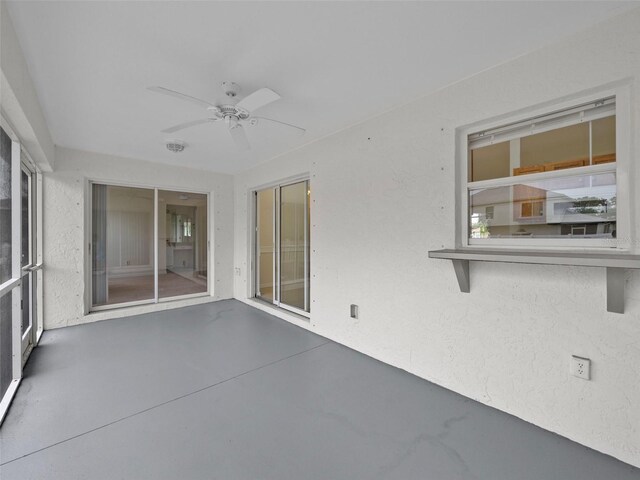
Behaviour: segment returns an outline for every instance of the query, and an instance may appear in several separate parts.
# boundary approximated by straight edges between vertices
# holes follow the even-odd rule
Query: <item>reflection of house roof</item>
[[[551,223],[588,223],[611,222],[616,221],[615,209],[614,211],[603,214],[595,214],[573,213],[557,215],[549,215],[548,222]]]
[[[503,188],[493,188],[472,192],[471,193],[471,205],[475,207],[480,206],[486,206],[511,203],[509,187],[505,187]]]

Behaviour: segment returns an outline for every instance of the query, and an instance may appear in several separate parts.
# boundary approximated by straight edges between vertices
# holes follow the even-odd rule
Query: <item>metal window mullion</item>
[[[593,142],[592,121],[589,121],[589,165],[593,165]]]
[[[34,345],[37,345],[43,330],[43,273],[37,273],[43,266],[43,253],[42,249],[43,241],[43,223],[42,208],[43,204],[42,199],[42,174],[36,169],[34,176],[35,183],[34,192],[34,242],[33,246],[34,250],[34,287],[35,291],[34,298],[34,302],[36,306],[36,324],[34,330]]]
[[[304,195],[305,200],[303,205],[304,211],[304,219],[303,223],[304,235],[304,254],[303,258],[304,266],[304,310],[309,312],[309,261],[308,263],[309,255],[309,249],[308,226],[309,219],[307,214],[308,210],[309,196],[309,181],[306,181]]]
[[[273,304],[280,305],[281,286],[280,263],[280,243],[281,239],[280,230],[281,214],[280,210],[281,206],[281,187],[276,187],[273,191],[274,198],[273,219],[273,243],[274,247],[273,264],[273,289],[274,293]]]
[[[211,229],[217,225],[217,220],[214,216],[214,209],[212,208],[213,202],[213,197],[208,191],[206,204],[207,208],[205,215],[207,221],[206,232],[206,259],[205,263],[206,269],[207,292],[210,296],[213,295],[212,289],[214,288],[214,283],[211,279],[215,274],[215,266],[213,262],[213,256],[211,250]],[[166,217],[166,211],[165,213],[165,219]]]
[[[253,250],[250,267],[247,271],[248,276],[253,276],[252,284],[254,289],[250,292],[250,296],[257,297],[261,297],[260,284],[260,267],[259,263],[260,255],[260,242],[259,219],[259,214],[260,208],[258,190],[253,191],[252,206],[253,209],[251,213],[252,218],[253,238],[253,245],[252,243]]]
[[[153,260],[154,269],[153,267],[154,275],[154,302],[158,303],[159,296],[158,285],[158,268],[159,264],[158,259],[159,251],[158,244],[159,234],[158,230],[159,226],[158,217],[158,189],[154,187],[154,205],[153,240],[154,244],[153,249],[154,262]]]

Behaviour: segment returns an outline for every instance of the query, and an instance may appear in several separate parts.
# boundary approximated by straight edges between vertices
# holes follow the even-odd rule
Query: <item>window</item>
[[[306,316],[310,311],[310,192],[308,180],[262,190],[255,192],[256,230],[255,253],[255,297]]]
[[[621,182],[621,170],[626,173],[626,149],[620,150],[621,139],[627,139],[629,125],[626,105],[620,110],[620,95],[612,94],[510,122],[479,129],[470,128],[462,131],[461,141],[465,142],[466,160],[461,170],[465,180],[463,189],[461,242],[464,246],[503,245],[513,246],[588,247],[624,247],[628,242],[628,189]],[[620,231],[625,233],[624,240],[620,240]]]
[[[91,306],[93,310],[148,303],[208,294],[208,196],[202,193],[184,192],[93,183],[92,187],[91,254]]]

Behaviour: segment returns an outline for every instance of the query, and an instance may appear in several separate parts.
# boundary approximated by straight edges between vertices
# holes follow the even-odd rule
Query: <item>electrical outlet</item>
[[[235,274],[238,276],[242,275],[241,274],[241,269],[237,267],[235,269]]]
[[[590,380],[590,359],[580,357],[576,356],[572,356],[570,370],[571,374],[575,376],[586,380]]]
[[[358,305],[352,304],[350,306],[350,317],[354,319],[357,319],[358,317]]]

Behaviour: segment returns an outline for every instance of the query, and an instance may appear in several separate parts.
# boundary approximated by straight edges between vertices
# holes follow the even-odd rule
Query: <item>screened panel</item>
[[[12,143],[10,138],[4,130],[0,129],[0,284],[10,280],[12,276],[12,219],[11,206],[12,184],[12,170],[11,157]]]
[[[13,378],[13,364],[12,327],[12,293],[11,291],[4,294],[0,299],[0,399],[3,397]]]
[[[22,231],[21,240],[21,266],[28,266],[31,262],[31,250],[30,246],[31,232],[31,226],[30,221],[31,217],[29,209],[30,207],[30,174],[22,170],[21,173],[21,227]]]
[[[32,311],[31,292],[32,290],[31,285],[33,273],[29,273],[23,276],[21,289],[22,291],[21,314],[21,333],[23,336],[32,325]]]

